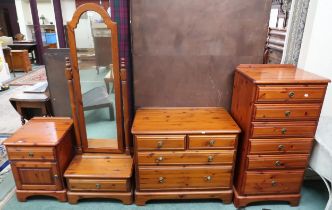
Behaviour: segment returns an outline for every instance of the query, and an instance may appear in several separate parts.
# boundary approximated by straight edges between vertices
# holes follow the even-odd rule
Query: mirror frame
[[[76,146],[81,147],[83,152],[96,152],[119,153],[124,153],[124,134],[123,115],[121,89],[121,82],[119,66],[119,53],[118,40],[117,23],[112,21],[108,13],[104,9],[104,8],[94,3],[87,3],[82,5],[77,8],[73,15],[72,20],[67,23],[68,43],[69,43],[73,81],[74,91],[75,97],[72,98],[75,100],[70,103],[75,103],[76,109],[72,110],[72,114],[75,114],[77,118],[75,129],[78,128],[79,132],[79,137],[81,144]],[[116,116],[117,138],[117,148],[108,147],[102,148],[89,148],[88,143],[87,134],[83,106],[81,90],[80,77],[78,65],[77,49],[76,44],[75,34],[75,30],[79,24],[80,18],[84,12],[92,11],[98,13],[102,18],[107,27],[111,32],[111,38],[112,58],[113,70],[114,78],[115,108]]]

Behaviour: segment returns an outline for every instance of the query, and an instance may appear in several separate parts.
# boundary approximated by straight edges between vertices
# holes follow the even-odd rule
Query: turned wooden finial
[[[120,61],[120,68],[126,68],[125,62],[125,58],[121,58]]]
[[[66,64],[65,75],[67,80],[72,80],[72,78],[73,78],[71,65],[69,57],[66,57]]]

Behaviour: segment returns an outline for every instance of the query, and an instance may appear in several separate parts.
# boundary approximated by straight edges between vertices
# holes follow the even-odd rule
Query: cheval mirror
[[[70,203],[76,203],[78,199],[94,197],[113,198],[118,199],[127,204],[132,202],[131,178],[133,162],[129,152],[130,133],[128,93],[128,88],[126,78],[126,70],[123,59],[121,59],[121,70],[119,66],[118,37],[117,24],[111,20],[109,14],[99,4],[88,3],[79,6],[67,26],[70,51],[70,62],[67,58],[66,71],[76,138],[77,154],[66,171],[65,176],[68,187],[67,197]]]
[[[73,19],[68,24],[68,35],[71,59],[72,79],[73,88],[72,109],[75,114],[76,121],[75,125],[79,133],[80,142],[78,142],[82,147],[83,152],[100,152],[123,153],[126,145],[124,139],[125,139],[124,112],[128,111],[122,108],[129,108],[123,106],[123,95],[121,91],[122,79],[120,75],[118,46],[117,27],[116,23],[112,22],[107,12],[100,6],[96,4],[84,4],[78,8],[74,14]]]

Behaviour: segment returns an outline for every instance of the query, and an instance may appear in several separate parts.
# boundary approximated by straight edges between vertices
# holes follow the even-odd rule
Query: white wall
[[[332,18],[332,0],[323,0],[315,1],[311,0],[310,3],[307,18],[300,54],[298,65],[298,67],[322,76],[332,79],[332,55],[331,51],[332,47],[332,26],[331,22]],[[326,94],[325,101],[323,106],[322,115],[325,116],[332,116],[332,84],[330,83]]]
[[[73,14],[76,9],[76,5],[74,0],[61,0],[61,5],[63,21],[64,25],[66,25],[68,21],[70,21],[72,18]]]

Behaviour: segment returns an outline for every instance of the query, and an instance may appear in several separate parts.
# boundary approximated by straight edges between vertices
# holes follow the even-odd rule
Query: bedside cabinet
[[[65,183],[63,177],[64,172],[73,157],[74,153],[72,142],[73,137],[73,131],[72,120],[68,118],[34,118],[22,127],[12,136],[4,142],[7,150],[13,173],[16,185],[16,189],[17,199],[20,201],[25,201],[27,197],[35,195],[45,195],[54,197],[61,201],[67,201]]]
[[[225,203],[231,203],[233,194],[232,186],[233,180],[233,169],[235,160],[238,134],[240,133],[240,129],[227,112],[222,108],[161,108],[149,109],[137,109],[132,129],[134,136],[136,183],[135,201],[137,205],[144,205],[148,200],[157,199],[221,199]]]
[[[315,132],[326,90],[329,80],[299,69],[291,65],[239,65],[235,73],[231,113],[243,131],[239,145],[238,162],[236,168],[234,205],[241,208],[252,202],[263,201],[288,201],[293,207],[299,204],[301,188],[304,174],[312,148]]]

